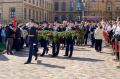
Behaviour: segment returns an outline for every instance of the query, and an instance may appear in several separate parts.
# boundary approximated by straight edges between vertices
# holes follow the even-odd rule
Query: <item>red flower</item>
[[[52,36],[52,31],[51,34]]]
[[[49,38],[49,35],[48,36]]]

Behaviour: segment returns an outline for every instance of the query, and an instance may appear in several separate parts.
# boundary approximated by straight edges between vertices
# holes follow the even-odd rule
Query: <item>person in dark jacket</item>
[[[16,51],[20,51],[20,45],[21,37],[20,24],[18,22],[17,25],[15,36],[15,41],[16,47]]]
[[[86,32],[84,36],[85,44],[86,45],[87,45],[87,41],[89,32],[89,27],[88,22],[85,26]]]
[[[10,54],[14,54],[12,52],[13,40],[15,32],[15,28],[14,31],[12,27],[15,27],[11,24],[8,25],[10,26],[6,26],[6,32],[7,44],[7,54],[9,55]]]
[[[30,21],[30,25],[27,27],[29,27],[28,31],[29,45],[29,56],[27,62],[23,63],[26,64],[27,64],[31,63],[32,59],[32,55],[34,54],[35,58],[36,61],[38,57],[38,55],[34,53],[36,53],[35,51],[33,54],[34,48],[36,45],[37,38],[37,34],[35,26],[34,27],[35,22],[32,18]]]

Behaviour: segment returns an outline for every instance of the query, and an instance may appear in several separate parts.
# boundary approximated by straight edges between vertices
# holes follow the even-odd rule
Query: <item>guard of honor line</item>
[[[38,50],[38,44],[39,40],[37,40],[37,36],[38,36],[37,34],[38,30],[48,30],[62,32],[63,30],[60,26],[61,22],[60,21],[56,21],[56,27],[49,29],[48,26],[48,22],[46,21],[41,22],[40,24],[42,24],[44,25],[40,28],[38,28],[39,23],[37,22],[36,22],[32,19],[30,19],[30,25],[29,23],[27,31],[28,33],[28,41],[27,39],[28,43],[27,41],[29,48],[29,56],[27,62],[23,63],[26,64],[27,64],[31,63],[32,59],[32,55],[36,56],[35,57],[35,60],[37,60],[39,55],[37,54]],[[73,53],[74,44],[75,42],[75,38],[72,39],[72,37],[70,37],[66,39],[66,49],[64,57],[65,56],[72,57]],[[52,42],[52,57],[57,57],[59,54],[60,45],[60,41],[57,41],[57,43]],[[43,56],[46,54],[44,53],[48,53],[49,50],[47,46],[48,45],[48,41],[44,40],[46,39],[41,39],[42,43],[41,41],[41,46],[45,47],[44,48],[42,54],[39,56]],[[65,31],[76,30],[75,23],[73,20],[70,20],[70,27],[66,27],[65,29],[67,30]],[[70,55],[69,53],[70,50]]]

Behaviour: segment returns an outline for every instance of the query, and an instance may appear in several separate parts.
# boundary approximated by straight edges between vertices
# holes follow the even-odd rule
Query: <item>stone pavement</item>
[[[116,69],[116,66],[118,66],[118,62],[114,62],[112,59],[116,58],[110,55],[111,51],[107,46],[103,45],[103,53],[99,53],[94,50],[94,48],[90,48],[90,46],[84,46],[80,47],[76,46],[74,48],[74,53],[72,58],[63,57],[65,50],[60,50],[60,53],[58,57],[56,58],[52,58],[51,55],[52,49],[50,48],[49,54],[44,56],[46,57],[39,57],[38,61],[33,60],[35,59],[33,56],[32,64],[24,65],[24,62],[26,62],[28,57],[28,50],[27,48],[20,52],[16,52],[15,56],[13,55],[9,55],[3,54],[5,55],[0,55],[0,79],[120,79],[120,70]],[[43,48],[39,48],[39,53],[41,53]]]

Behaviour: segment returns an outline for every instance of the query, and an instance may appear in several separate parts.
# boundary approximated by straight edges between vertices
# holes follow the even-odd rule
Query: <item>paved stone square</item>
[[[103,53],[99,53],[94,50],[94,48],[90,48],[90,46],[91,45],[79,47],[81,46],[75,46],[74,49],[74,53],[72,58],[64,57],[63,56],[65,52],[65,50],[60,50],[59,56],[55,58],[53,58],[51,57],[52,51],[51,47],[49,48],[50,50],[48,54],[43,57],[39,57],[38,61],[35,61],[35,57],[33,55],[32,63],[27,65],[24,65],[24,62],[26,62],[28,57],[28,48],[26,48],[22,51],[20,52],[16,52],[16,54],[15,55],[11,55],[3,54],[5,55],[0,55],[0,79],[120,79],[120,70],[116,69],[116,65],[117,67],[119,64],[118,62],[114,62],[113,60],[115,57],[110,55],[112,51],[105,45],[103,43]],[[39,48],[39,54],[42,53],[43,48]]]

